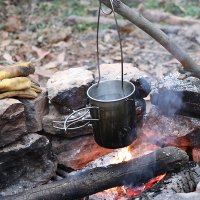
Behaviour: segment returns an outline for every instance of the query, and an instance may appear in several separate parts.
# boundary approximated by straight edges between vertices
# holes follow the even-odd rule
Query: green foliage
[[[96,27],[96,23],[92,23],[82,22],[84,23],[80,23],[73,26],[73,30],[76,32],[82,32],[88,29],[95,29]]]
[[[145,8],[149,9],[153,9],[157,8],[162,9],[166,11],[175,15],[182,16],[190,16],[198,18],[200,18],[200,7],[199,3],[192,3],[187,1],[185,4],[177,4],[175,0],[167,0],[163,2],[165,3],[159,3],[159,1],[157,0],[148,0],[144,2],[144,4]]]
[[[79,2],[81,1],[75,0],[68,0],[66,5],[66,9],[64,13],[66,16],[75,15],[79,16],[83,16],[87,14],[86,7]]]
[[[200,7],[196,5],[192,4],[188,4],[187,7],[187,9],[185,11],[185,15],[195,17],[200,18]]]
[[[177,5],[175,3],[173,0],[169,0],[165,5],[165,9],[164,10],[171,13],[175,15],[179,15],[179,16],[184,14],[183,10]]]
[[[154,0],[149,0],[145,2],[144,5],[145,7],[149,9],[158,8],[159,6],[159,5],[158,1]]]

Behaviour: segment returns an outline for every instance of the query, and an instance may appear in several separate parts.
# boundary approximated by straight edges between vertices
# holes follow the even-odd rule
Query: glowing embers
[[[125,191],[126,196],[129,198],[130,198],[141,193],[147,189],[151,188],[152,186],[162,180],[166,175],[167,174],[163,174],[163,175],[158,176],[150,180],[150,181],[143,185],[139,187],[132,188],[128,187],[123,187]]]
[[[145,191],[145,190],[150,188],[165,177],[165,174],[156,177],[152,179],[148,182],[138,187],[125,186],[112,188],[98,193],[92,196],[96,199],[117,200],[125,200],[135,196]],[[110,157],[109,161],[105,159],[103,160],[107,163],[111,164],[115,164],[123,162],[140,157],[150,153],[155,150],[160,148],[159,146],[147,143],[141,143],[143,142],[137,140],[133,145],[120,149],[115,150],[112,154],[112,157]]]

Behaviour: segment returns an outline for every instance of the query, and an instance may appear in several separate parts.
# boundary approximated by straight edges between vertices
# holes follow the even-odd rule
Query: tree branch
[[[148,34],[158,42],[167,50],[181,63],[184,68],[185,71],[190,72],[191,72],[193,76],[200,78],[200,66],[195,63],[192,58],[177,45],[175,44],[173,40],[169,38],[166,34],[156,27],[149,21],[136,11],[132,9],[125,4],[119,0],[114,0],[114,7],[116,12],[137,26],[141,29]],[[102,3],[109,7],[111,7],[110,2],[111,1],[105,0],[100,0]]]

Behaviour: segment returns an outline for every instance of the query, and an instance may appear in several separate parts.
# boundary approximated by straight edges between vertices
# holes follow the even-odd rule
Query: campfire
[[[129,44],[133,42],[129,38],[125,45],[121,44],[121,30],[117,28],[120,45],[120,60],[118,55],[113,55],[113,47],[116,46],[114,34],[107,36],[111,31],[98,34],[101,29],[97,28],[97,54],[99,44],[100,55],[112,54],[114,63],[104,57],[100,61],[98,56],[98,78],[94,73],[94,60],[85,61],[77,65],[81,53],[88,54],[86,50],[89,40],[93,39],[93,34],[84,36],[88,41],[84,44],[81,40],[78,46],[78,53],[74,55],[72,44],[67,46],[68,36],[59,44],[63,53],[59,52],[58,44],[47,45],[48,52],[42,50],[46,38],[35,33],[30,36],[37,35],[36,47],[31,50],[43,55],[34,60],[28,53],[22,57],[35,61],[35,63],[17,63],[12,66],[0,66],[0,79],[1,85],[0,100],[0,200],[52,200],[80,199],[91,200],[98,200],[102,199],[111,200],[155,200],[178,199],[186,193],[191,193],[200,199],[200,165],[200,67],[161,30],[154,26],[139,13],[125,5],[122,1],[100,0],[99,13],[103,12],[101,4],[111,7],[117,25],[116,12],[135,24],[156,40],[172,54],[182,65],[187,74],[180,74],[177,67],[175,74],[162,73],[167,75],[159,80],[152,80],[154,72],[150,72],[159,63],[166,67],[171,62],[167,56],[164,60],[164,65],[159,58],[154,65],[147,55],[145,61],[146,65],[151,65],[147,69],[137,61],[143,57],[137,57],[140,51],[153,51],[153,49],[147,50],[142,39],[137,46],[135,41],[130,49]],[[1,48],[16,50],[12,46],[8,48],[9,44],[15,43],[22,52],[26,52],[26,44],[18,41],[21,37],[11,34],[7,35],[16,39],[14,43],[7,40]],[[44,84],[44,88],[40,87],[40,77],[46,76],[46,72],[42,75],[38,72],[42,69],[40,64],[53,69]],[[22,60],[19,56],[12,57],[5,53],[2,57],[7,59],[11,63]],[[122,54],[122,46],[128,51],[136,50],[130,59]],[[68,52],[78,61],[68,66],[68,61],[72,63],[66,53]],[[47,65],[46,60],[51,59],[56,66],[55,72],[51,65]],[[99,65],[103,60],[110,64]],[[153,53],[160,54],[156,47]],[[38,73],[34,82],[34,72]],[[91,56],[87,55],[84,59],[88,60]],[[54,51],[60,54],[53,55]],[[126,59],[129,63],[123,63]],[[91,50],[95,49],[93,44]],[[108,51],[103,50],[109,47]],[[29,44],[27,48],[33,46]]]
[[[114,151],[111,155],[107,155],[101,158],[101,163],[105,163],[105,165],[111,164],[115,164],[119,163],[140,157],[148,154],[155,150],[160,148],[159,146],[151,144],[145,143],[143,143],[136,141],[136,145],[137,146],[133,145],[123,148]],[[140,186],[135,187],[127,186],[115,187],[96,194],[91,196],[91,199],[104,199],[111,200],[116,199],[116,200],[121,198],[126,199],[131,198],[145,191],[145,190],[150,188],[161,180],[167,175],[165,174],[154,177],[146,183],[144,183]],[[94,165],[97,166],[95,163],[99,161],[93,161]],[[90,168],[93,164],[89,164]],[[109,158],[112,157],[111,159]]]

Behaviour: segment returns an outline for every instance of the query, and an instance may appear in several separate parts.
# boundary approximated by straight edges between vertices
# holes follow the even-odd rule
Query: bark
[[[200,66],[196,64],[190,56],[177,45],[176,45],[174,41],[166,35],[166,34],[156,27],[149,21],[136,11],[132,9],[125,4],[119,0],[114,0],[114,7],[116,12],[137,26],[148,34],[158,42],[167,50],[181,63],[184,68],[185,71],[190,72],[191,72],[193,76],[200,78]],[[102,3],[109,7],[111,7],[110,2],[111,1],[105,0],[100,0]]]
[[[125,162],[118,164],[110,165],[106,167],[100,167],[88,170],[82,170],[78,171],[74,174],[72,174],[62,180],[35,188],[24,193],[15,196],[7,197],[6,200],[12,200],[10,199],[21,200],[55,200],[59,199],[60,200],[75,199],[90,195],[113,187],[120,186],[128,184],[133,186],[137,186],[148,181],[154,177],[162,174],[168,172],[176,170],[188,162],[188,158],[187,154],[183,151],[177,148],[173,147],[167,147],[162,149],[157,150],[145,156]]]
[[[152,200],[175,199],[179,197],[175,195],[178,193],[187,193],[195,191],[196,187],[200,180],[200,168],[196,163],[192,162],[190,163],[189,163],[180,170],[179,172],[175,173],[170,173],[162,180],[151,188],[143,192],[143,193],[132,198],[132,200]],[[169,194],[171,194],[171,198],[169,198]],[[200,194],[199,192],[199,196],[200,198]]]

